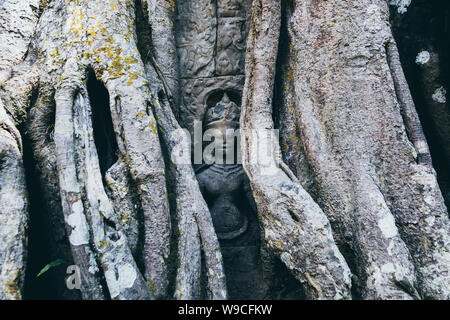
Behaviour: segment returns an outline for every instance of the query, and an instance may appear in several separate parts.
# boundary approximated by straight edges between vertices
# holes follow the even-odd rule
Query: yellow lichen
[[[168,9],[169,9],[173,12],[175,12],[175,0],[169,0],[168,5]]]
[[[5,284],[6,286],[7,292],[15,299],[19,300],[21,295],[20,294],[19,284],[20,272],[21,272],[19,268],[13,275],[13,279],[9,281]]]
[[[59,53],[58,48],[56,48],[49,54],[53,57],[55,57],[59,56]]]
[[[86,33],[94,38],[98,37],[97,36],[97,34],[94,29],[94,28],[91,27],[87,29],[86,32]]]
[[[155,123],[153,122],[149,125],[152,131],[155,135],[157,135],[156,126],[155,128]]]
[[[147,277],[146,281],[146,285],[149,292],[151,292],[153,296],[155,296],[157,292],[156,291],[156,285],[154,281],[149,277]]]
[[[133,72],[130,76],[130,77],[127,82],[127,85],[130,86],[134,83],[134,80],[138,79],[138,74],[137,72]]]
[[[107,32],[106,30],[101,23],[102,22],[98,22],[97,27],[100,31],[101,35],[104,36]]]
[[[109,242],[107,241],[101,240],[99,244],[101,248],[102,247],[109,247]]]
[[[114,43],[114,41],[112,37],[111,36],[107,36],[109,37],[106,37],[105,41],[109,43]]]
[[[125,58],[124,59],[124,63],[132,64],[136,63],[136,60],[132,57],[127,57]]]

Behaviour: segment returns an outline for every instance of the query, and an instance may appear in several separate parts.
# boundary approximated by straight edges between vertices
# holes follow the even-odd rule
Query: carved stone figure
[[[252,0],[220,0],[216,1],[201,0],[193,2],[189,1],[181,1],[178,5],[178,10],[176,28],[177,48],[180,64],[180,81],[182,104],[180,110],[181,124],[191,131],[194,120],[203,120],[207,105],[206,100],[210,93],[217,90],[225,90],[242,91],[244,83],[244,72],[246,41],[250,23],[251,9]]]
[[[221,0],[215,1],[202,0],[194,2],[184,0],[178,4],[177,25],[177,48],[180,64],[180,81],[182,106],[179,111],[182,125],[193,133],[194,120],[203,122],[203,131],[210,129],[217,129],[223,132],[227,129],[235,129],[239,128],[240,106],[240,94],[243,88],[246,40],[250,23],[251,0]],[[261,245],[259,225],[248,179],[241,166],[234,158],[233,164],[225,160],[223,164],[217,163],[196,165],[196,173],[202,193],[209,207],[215,229],[220,242],[226,274],[229,296],[233,299],[252,299],[265,297],[266,287],[262,275]],[[230,149],[224,144],[223,149],[224,158]]]
[[[260,234],[258,222],[247,176],[244,172],[241,164],[236,163],[237,156],[229,157],[231,143],[237,143],[226,138],[227,129],[235,130],[239,128],[240,109],[236,102],[231,100],[227,92],[215,92],[213,100],[218,100],[222,96],[219,101],[207,109],[204,121],[204,130],[215,129],[217,134],[223,134],[223,144],[216,146],[223,151],[223,163],[204,164],[199,166],[196,171],[201,191],[209,207],[213,219],[213,223],[221,245],[227,279],[228,290],[231,298],[241,299],[254,298],[262,298],[264,294],[264,285],[262,277],[259,251],[260,245]],[[237,149],[236,144],[232,152],[236,153]],[[229,163],[230,158],[234,161]]]
[[[204,195],[209,201],[213,222],[219,239],[233,239],[243,234],[248,229],[248,219],[245,213],[240,210],[236,203],[242,192],[247,181],[241,165],[236,163],[227,163],[225,159],[223,164],[214,163],[210,166],[204,165],[197,170],[199,183]],[[223,135],[227,129],[237,129],[239,126],[239,108],[236,103],[230,100],[226,92],[224,93],[222,100],[213,107],[208,109],[205,119],[205,130],[211,129],[215,129],[218,133]],[[222,150],[224,159],[230,150],[227,149],[227,140],[224,135]]]

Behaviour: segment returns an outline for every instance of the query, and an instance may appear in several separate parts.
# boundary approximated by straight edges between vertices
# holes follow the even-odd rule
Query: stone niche
[[[244,73],[246,42],[251,16],[251,0],[183,0],[178,2],[178,12],[176,25],[177,47],[180,64],[181,104],[180,112],[181,124],[193,134],[194,121],[202,121],[204,130],[213,124],[222,127],[238,127],[241,95],[244,84]],[[265,277],[261,240],[259,224],[248,180],[240,164],[215,164],[195,166],[198,181],[203,195],[209,207],[220,243],[223,257],[230,299],[262,299],[267,297],[268,286]],[[238,121],[223,121],[232,119]]]
[[[267,289],[262,270],[260,231],[256,210],[248,179],[241,165],[237,161],[236,156],[231,157],[232,161],[228,163],[226,158],[227,146],[223,143],[224,154],[223,163],[202,164],[194,166],[201,191],[208,205],[220,244],[223,257],[230,299],[261,299],[265,297]],[[206,108],[203,119],[203,129],[238,129],[240,113],[240,96],[238,91],[226,90],[214,90],[206,98]],[[233,146],[237,148],[236,139]],[[205,146],[211,142],[205,142]],[[232,153],[236,155],[236,150]]]

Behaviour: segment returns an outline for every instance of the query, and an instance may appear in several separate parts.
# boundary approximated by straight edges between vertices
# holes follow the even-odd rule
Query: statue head
[[[216,129],[223,130],[231,128],[235,129],[239,127],[240,109],[238,105],[230,99],[225,91],[221,100],[207,110],[205,117],[205,129]]]
[[[240,163],[239,150],[240,152],[240,134],[239,130],[240,108],[236,103],[230,99],[229,95],[225,91],[221,97],[219,92],[214,92],[215,96],[211,96],[214,100],[206,111],[204,120],[203,151],[204,159],[206,163],[226,164],[233,164]]]

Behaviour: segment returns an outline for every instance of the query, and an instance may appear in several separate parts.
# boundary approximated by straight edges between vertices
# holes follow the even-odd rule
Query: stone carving
[[[251,5],[251,0],[199,0],[197,1],[182,1],[178,4],[177,27],[177,43],[180,66],[180,76],[184,79],[188,78],[211,77],[223,75],[238,75],[244,73],[244,63],[246,44],[246,39],[250,23]]]
[[[223,132],[227,129],[238,129],[240,113],[240,96],[244,83],[244,66],[247,34],[249,29],[251,0],[200,0],[198,1],[181,1],[178,6],[177,29],[177,46],[180,64],[180,81],[182,106],[180,110],[181,124],[193,134],[194,121],[203,121],[203,131],[213,128]],[[223,163],[217,163],[196,165],[197,178],[203,195],[209,207],[215,229],[219,239],[225,267],[229,297],[233,299],[253,299],[264,298],[267,287],[263,277],[261,257],[261,241],[259,225],[248,179],[241,165],[235,162],[229,164],[225,159]],[[225,158],[228,149],[226,143],[222,147]]]
[[[247,231],[248,223],[248,219],[245,213],[237,207],[237,196],[241,196],[245,180],[245,175],[240,164],[232,163],[228,163],[220,164],[214,163],[210,166],[204,165],[197,170],[198,174],[198,179],[202,192],[209,203],[215,229],[219,239],[233,239]],[[208,109],[205,118],[205,129],[215,129],[223,133],[227,129],[237,129],[239,126],[239,108],[236,103],[230,100],[226,92],[221,100],[213,107]],[[226,138],[222,147],[224,156],[228,153]]]
[[[259,298],[263,297],[264,293],[259,252],[260,248],[260,233],[258,221],[248,179],[236,157],[227,157],[229,151],[230,141],[226,137],[226,130],[231,129],[235,130],[239,128],[240,107],[238,105],[240,96],[231,91],[215,91],[206,99],[209,105],[205,113],[203,130],[214,129],[223,134],[223,144],[216,146],[223,149],[223,163],[203,164],[197,167],[196,172],[200,188],[209,207],[213,219],[213,223],[221,245],[230,297],[238,299]],[[233,151],[236,152],[237,148],[235,144]],[[230,142],[236,144],[237,140]],[[231,158],[233,163],[228,163]]]
[[[241,91],[244,83],[244,66],[247,34],[249,29],[251,13],[251,0],[200,0],[198,1],[180,1],[177,6],[176,32],[177,48],[180,63],[181,105],[180,110],[181,124],[192,132],[194,120],[203,120],[206,105],[206,97],[216,89],[226,90]]]
[[[251,1],[233,0],[220,0],[222,1],[217,1],[218,11],[218,16],[221,17],[235,17],[240,16],[244,17],[249,4],[251,4]]]
[[[230,75],[244,73],[245,44],[245,18],[240,18],[229,17],[225,18],[219,19],[218,28],[217,51],[216,64],[216,73],[219,75]]]
[[[219,90],[230,90],[234,92],[238,92],[242,90],[245,80],[243,75],[236,76],[227,76],[204,78],[182,79],[181,82],[181,89],[183,100],[183,106],[180,111],[182,125],[188,129],[193,136],[193,125],[195,120],[202,121],[206,112],[207,100],[210,95],[210,93]]]
[[[215,71],[215,55],[217,30],[217,24],[216,9],[213,1],[209,0],[197,0],[193,1],[182,1],[178,2],[177,29],[176,33],[178,52],[180,64],[180,78],[205,77],[210,77],[214,75]]]

